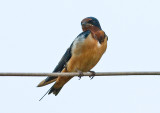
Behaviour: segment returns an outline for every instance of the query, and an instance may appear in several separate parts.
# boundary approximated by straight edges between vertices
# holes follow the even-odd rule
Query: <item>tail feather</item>
[[[41,97],[39,101],[41,101],[48,92],[48,95],[52,93],[53,91],[53,95],[54,93],[56,97],[57,95],[60,91],[62,88],[63,87],[57,88],[59,89],[55,88],[54,89],[54,85]]]
[[[39,101],[40,101],[45,97],[43,96],[47,96],[45,95],[52,89],[50,88],[40,99]]]
[[[54,87],[53,85],[48,93],[49,94],[53,93],[56,97],[60,91],[62,88],[63,87],[58,88],[54,88]]]

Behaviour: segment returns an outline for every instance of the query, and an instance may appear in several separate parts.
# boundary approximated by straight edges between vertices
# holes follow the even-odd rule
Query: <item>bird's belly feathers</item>
[[[72,57],[71,58],[67,64],[67,69],[69,72],[73,72],[78,70],[83,71],[83,72],[88,71],[94,67],[98,62],[105,51],[107,47],[107,39],[105,38],[104,42],[100,44],[100,43],[91,36],[91,33],[85,40],[77,41],[75,45],[73,45],[72,53]]]

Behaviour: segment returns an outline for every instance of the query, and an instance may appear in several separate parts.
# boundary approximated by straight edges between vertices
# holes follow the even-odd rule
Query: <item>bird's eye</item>
[[[92,20],[89,20],[88,23],[92,23]]]

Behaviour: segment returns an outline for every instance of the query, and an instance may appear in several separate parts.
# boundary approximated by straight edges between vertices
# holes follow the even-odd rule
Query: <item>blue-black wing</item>
[[[72,44],[71,45],[67,50],[61,59],[58,64],[53,71],[54,72],[61,72],[65,66],[67,62],[68,62],[72,55],[71,56],[71,52]],[[58,77],[47,77],[45,81],[47,82],[56,78]]]
[[[61,72],[64,68],[66,65],[66,64],[70,59],[72,55],[71,50],[72,52],[72,48],[74,41],[73,42],[69,48],[67,50],[63,56],[58,64],[55,68],[53,72]],[[76,37],[78,38],[86,38],[90,33],[90,31],[86,31],[84,32],[83,32]],[[45,80],[45,82],[47,82],[56,78],[58,77],[47,77]]]

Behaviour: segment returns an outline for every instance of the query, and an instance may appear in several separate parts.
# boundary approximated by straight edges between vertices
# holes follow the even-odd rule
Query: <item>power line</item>
[[[35,77],[50,76],[81,76],[81,73],[71,72],[67,72],[65,73],[0,73],[0,76],[15,76],[19,77],[17,76],[22,77],[22,76]],[[133,76],[138,75],[160,75],[160,72],[95,72],[95,75],[93,76],[122,76],[135,75]],[[91,76],[94,74],[89,72],[85,72],[84,71],[83,76]]]

